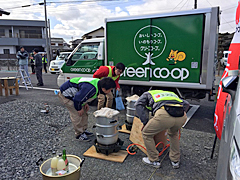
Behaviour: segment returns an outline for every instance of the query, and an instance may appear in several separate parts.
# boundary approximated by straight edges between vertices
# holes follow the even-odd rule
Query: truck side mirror
[[[230,71],[229,72],[229,76],[225,77],[222,81],[223,92],[229,93],[231,95],[232,99],[234,99],[238,83],[239,75],[238,77],[239,71],[240,70],[232,70]]]

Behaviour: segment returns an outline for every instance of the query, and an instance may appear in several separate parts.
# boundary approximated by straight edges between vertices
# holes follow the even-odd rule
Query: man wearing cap
[[[179,130],[187,119],[186,112],[189,107],[189,103],[186,101],[179,98],[174,92],[159,90],[152,90],[142,94],[138,100],[135,104],[137,113],[144,126],[143,125],[142,132],[143,139],[146,147],[147,152],[147,156],[142,159],[143,163],[150,165],[156,168],[160,167],[159,157],[159,153],[155,146],[154,136],[163,131],[164,130],[168,130],[168,133],[170,141],[170,150],[169,157],[171,161],[172,168],[179,168],[180,160],[179,135],[178,134]],[[153,119],[149,119],[148,115],[149,109],[154,115]]]
[[[43,86],[44,84],[43,85],[42,72],[42,56],[39,54],[37,53],[39,52],[38,49],[35,48],[33,51],[34,56],[35,70],[36,76],[38,81],[37,86]],[[33,57],[29,57],[32,59],[33,59]]]
[[[28,59],[29,55],[28,55],[27,51],[25,51],[24,47],[20,47],[20,51],[17,52],[16,56],[18,60],[19,68],[20,69],[26,70],[25,71],[26,73],[29,77],[28,68]]]

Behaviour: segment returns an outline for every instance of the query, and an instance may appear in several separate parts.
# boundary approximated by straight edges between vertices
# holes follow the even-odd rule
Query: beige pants
[[[159,152],[156,150],[154,138],[155,135],[164,130],[168,129],[168,133],[170,141],[170,151],[169,156],[170,160],[176,162],[180,160],[180,155],[179,138],[178,134],[179,130],[185,122],[187,118],[186,113],[185,113],[183,117],[173,117],[168,114],[164,109],[160,109],[158,110],[157,110],[153,118],[149,120],[149,121],[144,128],[142,132],[143,136],[143,138],[147,151],[149,160],[152,161],[158,161],[159,159]]]
[[[60,91],[58,95],[58,96],[61,102],[66,106],[69,111],[71,121],[72,121],[75,132],[76,137],[83,133],[87,128],[88,126],[88,115],[86,111],[84,109],[84,112],[82,116],[79,116],[78,111],[75,109],[73,101],[64,97],[61,93]]]
[[[99,94],[98,97],[98,105],[97,109],[99,110],[104,107],[105,99],[105,95],[103,94]],[[111,91],[110,93],[106,94],[107,99],[106,106],[107,107],[112,108],[113,100],[113,95]]]

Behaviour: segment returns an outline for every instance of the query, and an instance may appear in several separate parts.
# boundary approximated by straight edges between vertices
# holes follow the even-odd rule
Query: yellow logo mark
[[[173,60],[175,65],[177,62],[177,61],[181,61],[185,60],[186,56],[187,55],[183,52],[178,52],[178,50],[174,51],[175,50],[171,50],[171,51],[168,58],[166,60],[171,62],[172,61],[173,63]]]

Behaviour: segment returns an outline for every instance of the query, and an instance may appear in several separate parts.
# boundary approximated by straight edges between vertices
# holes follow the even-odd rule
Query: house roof
[[[77,43],[77,44],[82,41],[84,40],[82,39],[76,39],[69,42],[73,44]]]
[[[92,33],[102,29],[103,29],[105,28],[101,26],[100,28],[94,30],[87,33],[82,36],[82,37],[86,36],[85,37]]]
[[[45,27],[45,21],[35,20],[24,20],[8,19],[0,19],[0,22],[1,26],[21,26],[36,27]]]

